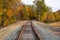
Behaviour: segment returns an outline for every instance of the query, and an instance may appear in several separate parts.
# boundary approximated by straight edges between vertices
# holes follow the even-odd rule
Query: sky
[[[59,10],[60,8],[60,0],[45,0],[45,4],[50,7],[52,7],[53,12]],[[33,1],[35,0],[22,0],[22,2],[26,4],[31,4],[29,5],[33,4]]]

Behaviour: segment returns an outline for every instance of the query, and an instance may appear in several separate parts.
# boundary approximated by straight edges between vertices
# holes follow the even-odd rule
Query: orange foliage
[[[49,13],[48,20],[53,21],[55,20],[55,17],[53,13],[51,13],[50,15]]]

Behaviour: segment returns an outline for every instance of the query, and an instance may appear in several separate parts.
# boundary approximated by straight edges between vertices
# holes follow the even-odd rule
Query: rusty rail
[[[35,30],[34,26],[31,20],[31,26],[34,32],[38,39],[39,40],[41,40],[39,36],[38,35],[37,30]]]
[[[22,29],[17,38],[17,40],[22,40],[22,36],[24,31],[26,27],[25,24]],[[41,40],[40,37],[39,37],[37,32],[33,26],[32,20],[31,22],[31,28],[34,30],[32,30],[37,38],[39,39],[37,40]]]

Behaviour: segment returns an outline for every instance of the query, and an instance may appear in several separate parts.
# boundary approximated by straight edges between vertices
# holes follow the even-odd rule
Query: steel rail
[[[17,40],[22,40],[22,37],[26,27],[26,24],[25,24],[22,29],[20,33],[18,35]],[[40,37],[39,37],[37,32],[33,26],[32,20],[31,22],[31,26],[32,30],[34,33],[38,40],[41,40]],[[28,23],[27,22],[27,24],[28,24]]]

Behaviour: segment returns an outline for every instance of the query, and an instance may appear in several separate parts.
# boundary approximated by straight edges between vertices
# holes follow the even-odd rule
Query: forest
[[[59,10],[55,12],[53,12],[51,7],[46,6],[45,1],[43,0],[39,1],[41,0],[35,0],[33,1],[33,5],[25,5],[25,4],[20,1],[22,0],[0,0],[0,26],[6,26],[15,22],[19,20],[36,20],[41,22],[48,23],[59,21],[60,21],[60,10]]]

